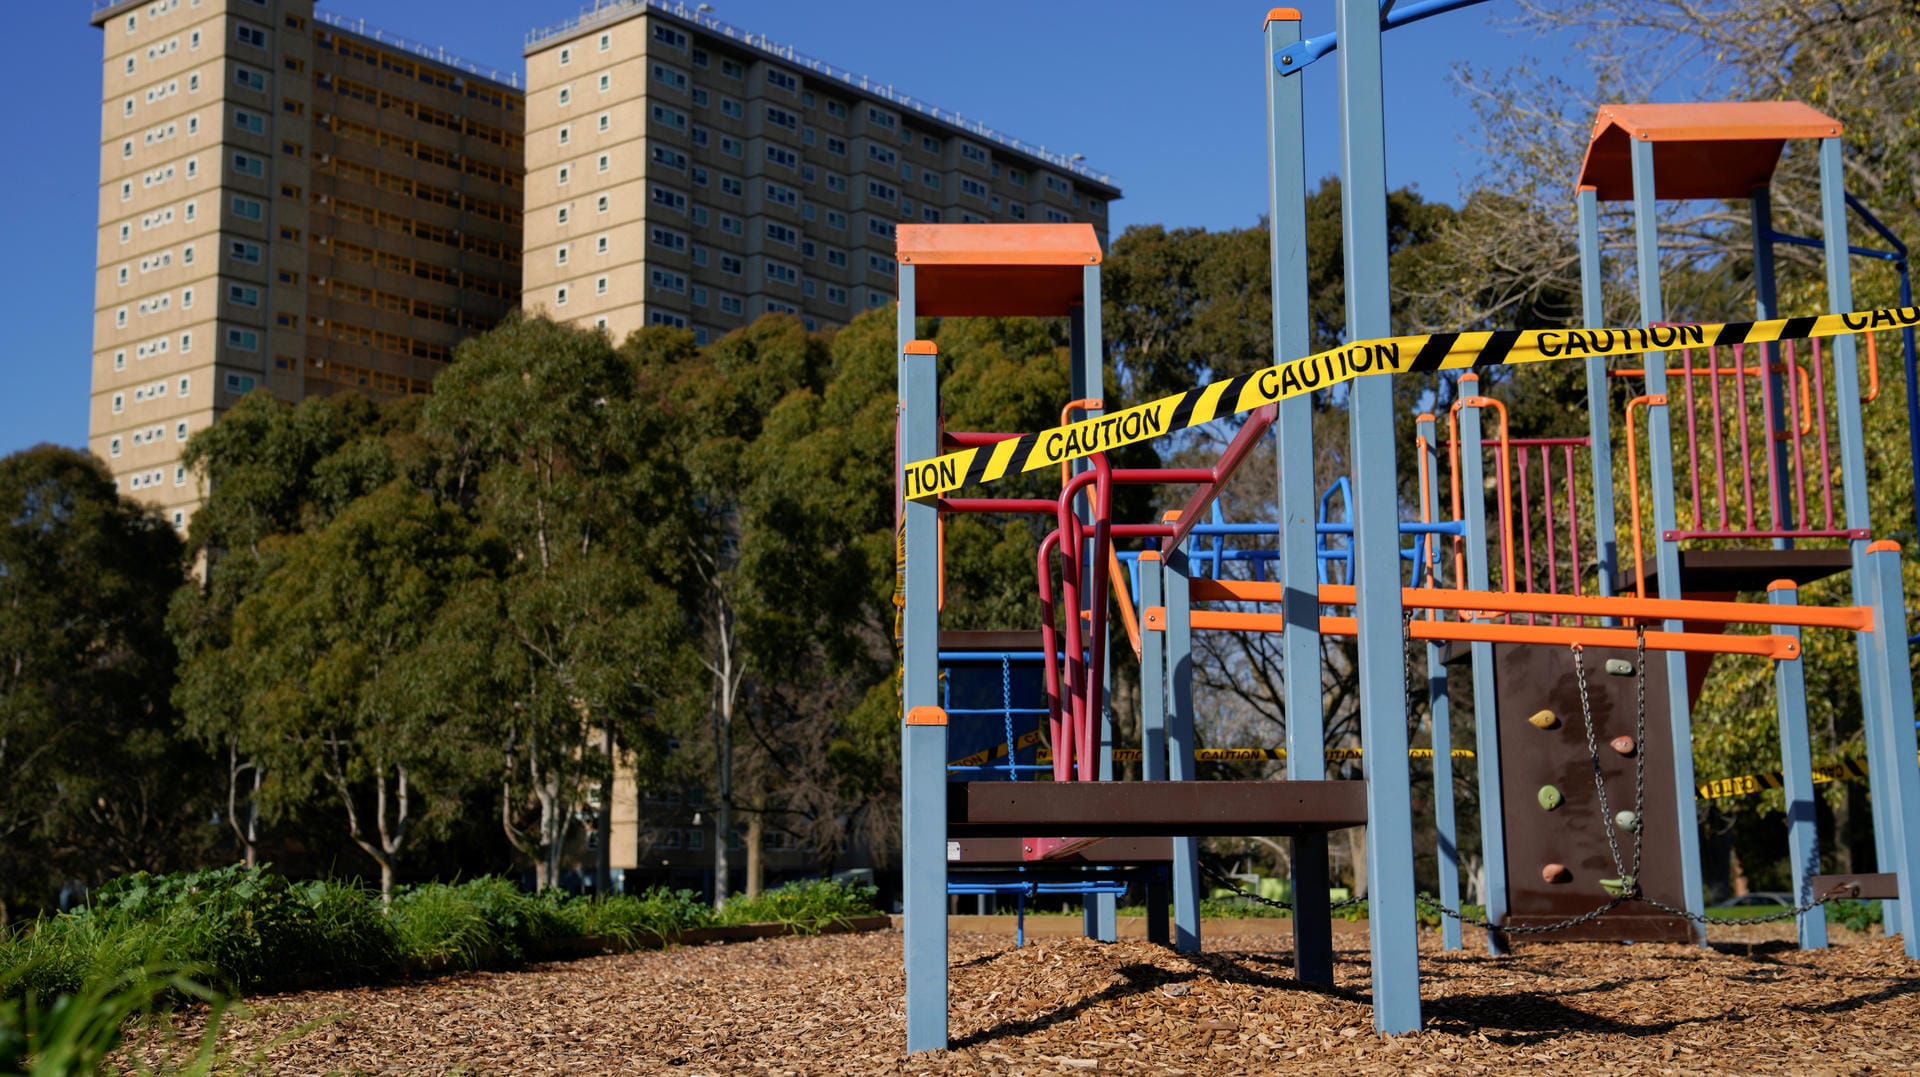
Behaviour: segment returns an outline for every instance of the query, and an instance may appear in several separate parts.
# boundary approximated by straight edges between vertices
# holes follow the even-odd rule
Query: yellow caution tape
[[[1688,348],[1832,337],[1920,324],[1920,306],[1747,322],[1668,325],[1643,328],[1485,331],[1402,336],[1362,341],[1201,386],[1151,402],[980,447],[972,447],[905,465],[901,486],[909,500],[935,496],[1014,473],[1036,470],[1163,436],[1371,374],[1403,374],[1667,351]]]
[[[1711,800],[1751,794],[1783,787],[1784,777],[1782,771],[1712,780],[1697,787],[1698,799]],[[1832,766],[1812,768],[1812,779],[1815,784],[1868,778],[1867,764],[1861,760],[1845,760]]]

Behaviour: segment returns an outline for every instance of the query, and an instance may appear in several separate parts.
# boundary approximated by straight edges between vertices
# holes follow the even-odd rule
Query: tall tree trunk
[[[756,811],[751,813],[748,818],[745,838],[746,866],[746,896],[750,899],[756,898],[764,891],[764,813]]]
[[[612,893],[611,842],[611,830],[615,761],[615,740],[612,722],[608,720],[604,727],[604,749],[607,759],[607,769],[601,781],[600,805],[596,825],[598,839],[595,866],[595,898],[604,899]]]
[[[1354,882],[1353,889],[1355,897],[1367,894],[1366,827],[1353,827],[1346,830],[1349,855],[1351,859],[1351,869]]]

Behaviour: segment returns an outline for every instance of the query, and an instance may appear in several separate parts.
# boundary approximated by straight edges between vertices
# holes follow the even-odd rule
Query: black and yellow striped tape
[[[1416,373],[1669,351],[1687,348],[1832,337],[1920,324],[1920,306],[1736,323],[1667,325],[1647,328],[1484,331],[1405,336],[1363,341],[1290,361],[1093,418],[908,464],[901,479],[907,499],[920,499],[1161,437],[1366,375]]]
[[[1698,799],[1709,800],[1754,794],[1765,790],[1783,788],[1784,775],[1780,772],[1716,779],[1697,786]],[[1812,776],[1815,784],[1868,778],[1867,764],[1862,760],[1844,760],[1828,767],[1813,767]]]

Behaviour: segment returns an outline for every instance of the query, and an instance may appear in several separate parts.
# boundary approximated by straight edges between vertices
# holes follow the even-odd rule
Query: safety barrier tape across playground
[[[935,496],[1014,473],[1036,470],[1163,436],[1371,374],[1405,374],[1669,351],[1689,348],[1831,337],[1920,325],[1920,306],[1815,316],[1728,323],[1674,324],[1642,328],[1483,331],[1402,336],[1359,341],[1103,415],[979,447],[972,447],[905,465],[901,488],[909,500]]]

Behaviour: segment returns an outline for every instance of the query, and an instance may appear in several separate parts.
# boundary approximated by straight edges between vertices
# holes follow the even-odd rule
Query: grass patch
[[[786,925],[798,933],[816,933],[826,926],[847,923],[856,917],[874,915],[876,887],[862,884],[844,884],[827,880],[809,880],[786,884],[752,898],[738,897],[729,899],[721,913],[721,924],[773,923]]]

